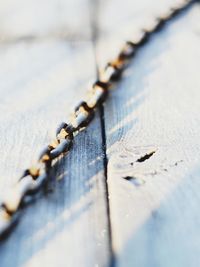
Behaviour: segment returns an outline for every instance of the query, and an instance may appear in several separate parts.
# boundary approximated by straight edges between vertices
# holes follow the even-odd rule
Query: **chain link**
[[[110,86],[120,78],[123,71],[127,66],[130,60],[134,55],[137,49],[147,41],[151,33],[155,32],[157,30],[168,20],[193,1],[191,0],[179,0],[168,10],[160,15],[160,16],[154,19],[144,28],[140,32],[138,36],[125,43],[117,57],[113,61],[109,62],[103,71],[99,74],[99,80],[95,82],[88,92],[88,98],[80,103],[75,109],[71,122],[69,124],[63,123],[59,126],[56,132],[56,138],[42,151],[36,164],[25,171],[18,181],[6,194],[0,205],[0,238],[12,228],[20,214],[20,209],[26,196],[37,192],[48,179],[49,172],[53,166],[52,162],[60,156],[70,151],[72,146],[74,137],[77,133],[88,125],[94,116],[95,109],[106,100],[108,95]]]

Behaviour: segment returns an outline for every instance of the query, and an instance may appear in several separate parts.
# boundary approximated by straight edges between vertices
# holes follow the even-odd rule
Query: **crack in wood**
[[[137,160],[136,162],[140,162],[140,163],[145,161],[152,157],[153,155],[156,151],[152,151],[152,152],[146,154],[138,159]]]
[[[135,185],[136,186],[140,186],[144,184],[145,182],[145,180],[137,178],[138,177],[130,176],[126,176],[122,178],[126,179],[125,180],[129,181]]]

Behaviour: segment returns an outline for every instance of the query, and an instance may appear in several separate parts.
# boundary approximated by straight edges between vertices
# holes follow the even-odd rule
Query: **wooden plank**
[[[42,148],[54,137],[55,130],[59,123],[68,119],[71,108],[81,100],[87,89],[88,81],[95,76],[95,61],[93,51],[93,45],[91,41],[81,42],[68,42],[55,37],[51,31],[51,26],[53,13],[47,16],[48,10],[44,14],[44,24],[40,25],[40,19],[31,21],[34,12],[30,9],[36,2],[29,6],[25,3],[24,9],[28,12],[27,17],[31,14],[30,25],[18,25],[10,34],[9,30],[15,23],[21,15],[21,7],[12,21],[11,1],[6,1],[2,7],[3,13],[8,7],[9,18],[5,19],[1,31],[18,38],[18,42],[4,42],[0,44],[0,79],[1,83],[0,90],[1,97],[0,102],[0,110],[3,115],[0,119],[0,147],[1,151],[0,172],[0,196],[4,194],[6,188],[16,181],[22,170],[30,165],[37,157]],[[59,161],[47,187],[23,212],[21,220],[9,237],[4,241],[0,243],[0,267],[33,266],[108,266],[110,256],[106,197],[100,116],[98,112],[95,119],[86,131],[77,136],[74,146],[70,154]],[[69,13],[72,17],[66,19],[73,24],[78,22],[73,18],[73,12],[63,10],[63,17]],[[49,8],[54,9],[56,1],[41,1],[40,6],[46,3]],[[21,40],[32,34],[36,34],[36,40]],[[78,6],[76,17],[84,11],[83,4]],[[40,38],[40,34],[48,35],[50,31],[50,38]],[[82,27],[89,26],[84,20]],[[79,34],[80,26],[78,23],[77,28]],[[77,31],[70,26],[73,33]],[[67,36],[71,37],[69,31]],[[39,18],[43,15],[39,14]]]
[[[112,93],[110,98],[105,105],[105,121],[108,162],[108,181],[109,199],[114,253],[116,257],[116,266],[132,266],[143,267],[147,266],[172,267],[200,266],[199,193],[199,176],[200,160],[199,149],[200,143],[199,139],[200,87],[199,73],[200,65],[199,59],[200,55],[199,21],[200,17],[199,4],[195,5],[171,22],[160,32],[154,35],[148,44],[142,48],[125,74],[123,80]],[[108,36],[102,34],[98,49],[98,58],[103,57],[103,61],[109,57],[109,46],[114,54],[115,43],[110,41]],[[113,13],[111,25],[120,12],[123,14],[123,22],[127,18],[127,26],[130,21],[130,8],[116,6],[115,0],[108,2]],[[111,12],[99,18],[100,24],[103,21],[108,23]],[[116,40],[120,40],[122,33],[116,34]],[[116,25],[124,25],[120,19]],[[113,35],[110,29],[107,35]],[[102,43],[103,38],[107,48]],[[122,5],[126,6],[124,0]]]

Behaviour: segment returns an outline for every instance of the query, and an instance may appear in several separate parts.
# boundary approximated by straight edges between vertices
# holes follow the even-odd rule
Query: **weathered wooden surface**
[[[142,48],[127,71],[124,78],[105,105],[105,119],[108,162],[108,185],[113,248],[116,259],[116,266],[157,266],[161,267],[194,266],[200,266],[200,234],[199,225],[200,221],[199,208],[199,176],[200,160],[199,149],[200,143],[199,139],[200,85],[199,75],[200,63],[200,54],[199,50],[200,44],[199,32],[200,6],[196,4],[167,25],[164,29],[153,36],[148,44]],[[99,50],[99,59],[103,53],[105,46],[101,44]],[[113,0],[110,8],[114,15],[115,2]],[[120,39],[117,35],[117,29],[115,39]],[[149,159],[144,157],[149,154]],[[111,23],[115,20],[115,15]],[[122,21],[118,21],[119,26]]]
[[[199,118],[200,107],[199,102],[200,34],[200,6],[196,4],[166,25],[164,29],[153,36],[150,42],[140,50],[121,82],[111,93],[110,97],[104,107],[105,133],[102,127],[102,112],[97,111],[95,119],[86,131],[77,136],[72,152],[58,163],[47,187],[23,212],[22,218],[13,232],[4,242],[0,243],[0,267],[23,266],[66,266],[107,267],[112,264],[118,266],[156,267],[199,266],[200,262],[199,203]],[[10,1],[0,2],[0,91],[1,95],[0,104],[0,147],[1,151],[0,172],[0,195],[4,193],[6,187],[13,183],[25,168],[36,158],[42,147],[50,141],[58,122],[67,120],[71,109],[84,95],[89,80],[94,80],[97,67],[104,65],[118,50],[122,42],[134,34],[157,14],[170,6],[173,1],[130,1],[89,1],[84,0],[68,1]],[[106,142],[108,165],[105,170],[104,137]]]
[[[77,1],[78,11],[71,1],[59,1],[61,6],[67,6],[63,11],[63,18],[60,17],[60,10],[54,10],[54,5],[58,5],[58,1],[28,1],[21,1],[16,8],[13,0],[10,6],[6,0],[5,5],[1,10],[3,14],[0,33],[5,37],[0,45],[0,76],[1,83],[0,90],[1,94],[0,107],[1,112],[0,125],[0,135],[1,159],[0,166],[1,174],[0,191],[2,196],[7,187],[16,180],[24,168],[28,167],[37,157],[42,148],[47,145],[54,135],[56,128],[60,122],[67,121],[73,107],[84,95],[90,79],[94,79],[96,66],[90,32],[89,7],[87,1]],[[8,239],[0,244],[0,267],[19,266],[98,266],[107,266],[109,259],[109,243],[106,196],[101,131],[101,124],[98,112],[95,120],[85,132],[81,133],[75,141],[74,147],[71,153],[59,162],[48,186],[28,208],[24,209],[21,220]],[[32,6],[45,9],[38,16],[38,22],[34,17],[37,12],[32,10]],[[66,23],[65,38],[59,35],[63,27],[62,21]],[[75,36],[71,42],[71,33],[67,30],[68,25]],[[54,24],[56,31],[54,35],[52,25]],[[70,12],[71,16],[64,20]],[[74,16],[79,16],[79,20],[75,19]],[[27,23],[27,17],[31,19]],[[31,36],[35,38],[26,38]]]

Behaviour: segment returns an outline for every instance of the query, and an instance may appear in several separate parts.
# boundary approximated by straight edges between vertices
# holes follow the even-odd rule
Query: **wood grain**
[[[113,249],[116,259],[116,266],[135,266],[139,267],[152,266],[166,267],[189,266],[198,266],[200,262],[200,237],[199,226],[200,218],[198,209],[199,205],[199,173],[200,163],[199,148],[200,144],[199,140],[200,84],[199,76],[200,56],[199,47],[200,43],[199,32],[200,6],[196,4],[172,21],[168,23],[164,29],[153,36],[148,44],[141,49],[126,72],[123,80],[112,93],[111,97],[105,105],[105,121],[108,164],[108,186],[113,245]],[[109,3],[113,14],[118,18],[117,10],[114,1]],[[99,47],[99,59],[105,50],[100,40]],[[110,21],[103,16],[102,23]],[[121,38],[121,34],[116,34],[116,40]],[[109,41],[102,32],[102,39]],[[110,43],[111,50],[114,51],[113,43]],[[105,58],[110,54],[105,52]],[[130,20],[127,16],[127,25]],[[124,9],[123,16],[127,14]],[[122,25],[120,20],[117,25]],[[113,17],[112,25],[116,17]]]
[[[73,108],[84,96],[90,79],[94,79],[96,67],[91,36],[87,37],[89,41],[81,41],[81,34],[91,30],[88,20],[88,6],[84,6],[85,1],[78,1],[74,6],[73,2],[57,1],[43,1],[39,3],[35,1],[21,1],[16,11],[12,0],[0,4],[2,13],[9,15],[1,18],[1,28],[0,32],[9,34],[10,42],[3,40],[0,44],[0,111],[2,115],[0,119],[0,148],[1,152],[0,169],[0,193],[1,197],[6,193],[6,189],[17,180],[22,171],[37,159],[39,152],[54,138],[56,126],[63,121],[67,121]],[[107,266],[110,260],[109,237],[104,169],[104,157],[102,147],[101,124],[99,113],[97,113],[95,119],[91,125],[75,139],[75,143],[71,153],[62,159],[56,164],[47,187],[23,210],[21,220],[7,239],[0,243],[0,267],[38,266]],[[59,33],[63,28],[62,21],[75,34],[79,36],[77,41],[68,41],[60,38]],[[34,18],[33,5],[36,9],[43,8],[44,4],[49,8],[38,14],[38,21]],[[64,7],[59,17],[60,11],[55,11],[54,7],[60,4]],[[66,31],[66,38],[71,39],[70,31]],[[33,35],[36,37],[28,39],[25,37]],[[30,19],[26,25],[22,24],[28,20],[30,14]],[[58,18],[53,21],[54,14]],[[54,35],[53,23],[56,30]],[[83,26],[87,30],[81,31]],[[76,13],[76,5],[79,7]],[[86,13],[82,12],[86,9]],[[71,14],[69,18],[67,14]]]

